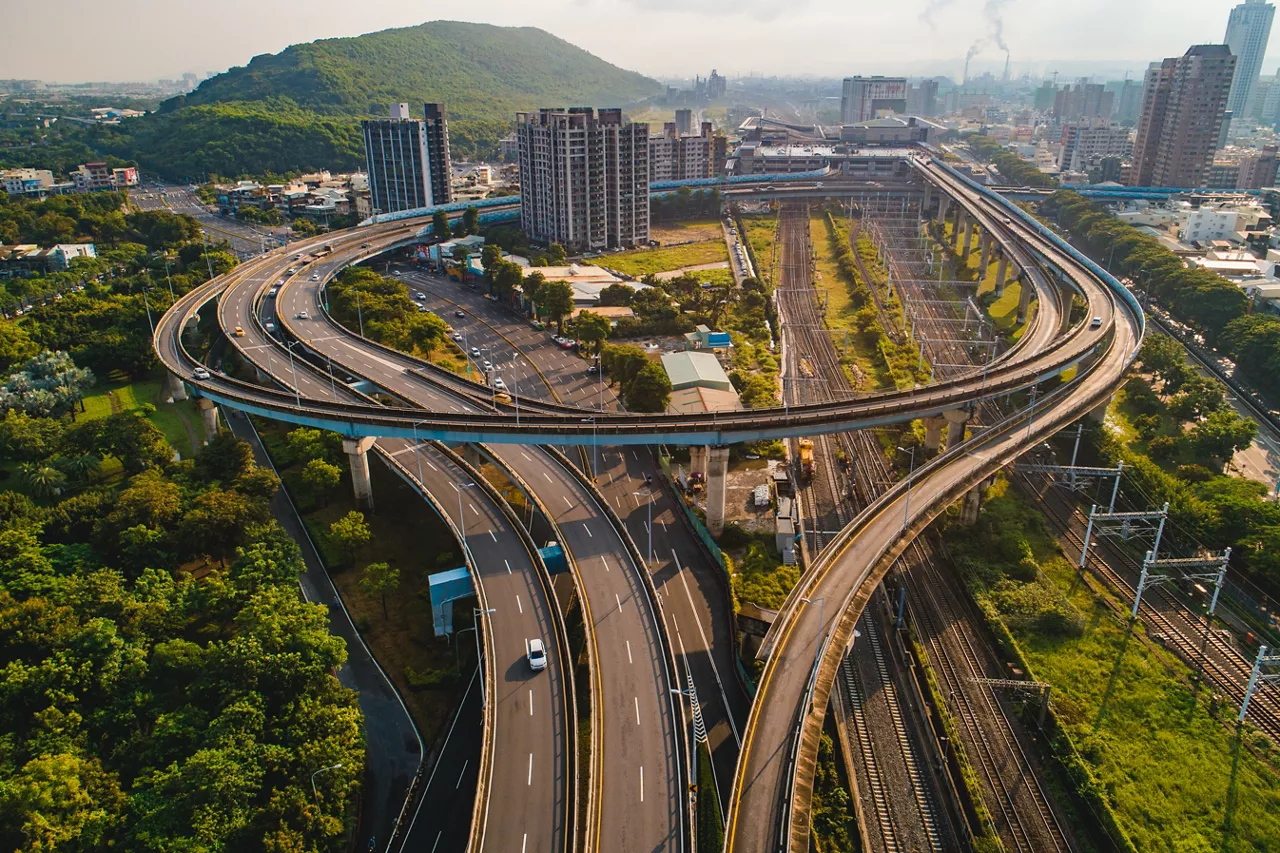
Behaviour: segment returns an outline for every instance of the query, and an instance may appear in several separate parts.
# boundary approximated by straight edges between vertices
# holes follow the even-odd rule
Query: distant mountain
[[[358,119],[386,115],[391,102],[407,101],[417,115],[426,101],[444,103],[450,122],[451,146],[460,154],[492,154],[517,110],[560,105],[626,106],[661,91],[658,82],[610,64],[542,30],[436,20],[414,27],[292,46],[278,54],[256,56],[249,64],[205,80],[195,91],[164,103],[155,115],[98,132],[98,146],[174,177],[214,173],[225,175],[276,173],[320,167],[351,168],[363,162]]]

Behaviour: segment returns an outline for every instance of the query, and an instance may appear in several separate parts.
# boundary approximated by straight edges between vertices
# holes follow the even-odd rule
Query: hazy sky
[[[201,0],[11,0],[0,35],[0,78],[33,78],[58,81],[137,80],[222,70],[298,42],[352,35],[444,17],[506,25],[537,25],[618,65],[653,75],[691,75],[717,66],[721,73],[812,74],[832,76],[860,73],[960,73],[966,51],[981,38],[989,45],[974,58],[974,70],[1002,67],[1004,56],[995,46],[1001,35],[1011,50],[1014,68],[1079,73],[1070,60],[1102,62],[1108,71],[1182,53],[1189,44],[1222,40],[1228,12],[1238,0],[811,0],[489,0],[471,4],[391,0]],[[1266,65],[1263,73],[1274,73],[1280,63],[1279,32]]]

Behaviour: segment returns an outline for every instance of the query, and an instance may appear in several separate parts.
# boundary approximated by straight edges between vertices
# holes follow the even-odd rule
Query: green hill
[[[115,128],[95,131],[98,147],[174,177],[215,173],[225,175],[276,173],[320,167],[351,168],[363,162],[358,119],[385,115],[391,102],[408,101],[416,114],[424,101],[443,102],[450,118],[451,145],[458,154],[491,154],[517,110],[559,105],[626,106],[658,92],[659,84],[641,75],[618,68],[542,30],[445,21],[293,46],[277,54],[257,56],[249,64],[205,80],[193,93],[165,102],[156,114]]]

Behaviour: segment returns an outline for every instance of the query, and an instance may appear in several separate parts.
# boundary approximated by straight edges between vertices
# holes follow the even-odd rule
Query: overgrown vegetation
[[[415,302],[410,298],[407,286],[395,279],[383,276],[366,267],[349,267],[328,285],[329,307],[334,318],[348,328],[362,332],[366,337],[407,353],[427,358],[437,349],[447,345],[447,324],[437,315],[419,310]]]
[[[1191,673],[1182,663],[1147,640],[1141,627],[1127,622],[1124,603],[1112,602],[1090,581],[1082,583],[1073,566],[1063,558],[1042,517],[1000,481],[989,492],[977,528],[952,528],[947,539],[957,565],[1010,659],[1031,678],[1052,684],[1054,714],[1050,724],[1050,745],[1091,817],[1119,849],[1261,851],[1280,845],[1280,826],[1273,818],[1280,805],[1280,778],[1269,764],[1243,745],[1242,737],[1265,754],[1271,749],[1263,738],[1245,731],[1241,736],[1221,723],[1233,713],[1192,686]]]
[[[964,137],[964,141],[973,152],[983,161],[993,164],[1002,176],[1006,177],[1011,185],[1049,188],[1057,186],[1057,180],[1041,171],[1032,163],[1025,161],[1007,149],[997,141],[982,134],[969,134]]]
[[[72,424],[63,416],[32,416],[10,412],[4,420],[6,453],[20,452],[64,474],[60,483],[30,483],[33,497],[0,491],[0,648],[4,662],[0,719],[5,733],[0,758],[0,843],[13,850],[344,850],[363,770],[362,718],[353,692],[342,687],[334,674],[347,655],[342,641],[329,633],[326,608],[303,603],[296,584],[303,565],[296,544],[271,520],[267,504],[278,485],[272,473],[255,467],[248,446],[228,435],[218,436],[192,460],[174,463],[172,447],[137,411]],[[341,765],[317,780],[313,796],[309,776],[317,766]]]

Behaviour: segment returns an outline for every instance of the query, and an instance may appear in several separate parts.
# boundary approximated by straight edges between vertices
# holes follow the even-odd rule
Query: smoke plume
[[[939,11],[950,5],[956,0],[927,0],[925,7],[921,12],[919,16],[920,21],[929,25],[931,29],[937,29],[937,24],[935,17]]]

